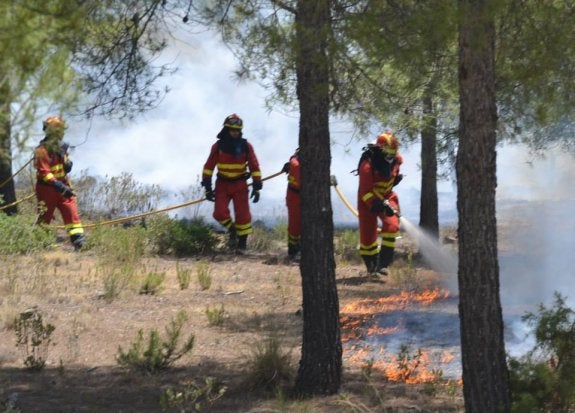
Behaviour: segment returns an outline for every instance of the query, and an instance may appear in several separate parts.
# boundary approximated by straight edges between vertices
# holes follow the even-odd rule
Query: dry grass
[[[103,264],[94,251],[75,253],[64,243],[53,250],[28,256],[5,256],[0,271],[0,391],[13,396],[22,412],[160,412],[159,396],[166,388],[179,386],[213,377],[228,388],[226,392],[211,408],[203,408],[205,412],[431,412],[462,411],[460,388],[452,393],[443,390],[429,397],[424,385],[393,384],[374,373],[369,382],[362,373],[362,366],[352,364],[344,357],[344,372],[341,394],[307,400],[293,400],[288,397],[289,387],[280,393],[244,392],[252,349],[270,337],[278,338],[284,352],[290,354],[295,376],[299,358],[302,319],[295,313],[300,309],[301,295],[299,267],[284,262],[282,252],[274,255],[258,252],[239,257],[223,253],[209,258],[211,285],[209,289],[202,287],[196,277],[191,277],[189,288],[181,289],[178,272],[189,270],[194,274],[199,262],[195,259],[179,260],[147,256],[134,264],[132,276],[114,299],[106,301],[104,281],[111,268]],[[153,376],[131,373],[119,367],[115,359],[119,346],[128,347],[140,327],[146,333],[154,327],[161,332],[180,309],[190,316],[182,335],[195,335],[195,345],[190,355],[184,357],[165,373]],[[16,347],[12,321],[18,314],[31,307],[39,308],[45,321],[55,326],[46,369],[39,373],[30,373],[23,368],[22,356]],[[381,295],[397,287],[391,279],[386,283],[366,281],[360,264],[341,261],[337,269],[338,289],[342,306],[354,300]],[[149,272],[166,274],[158,294],[138,294],[141,283]],[[212,327],[205,308],[225,308],[221,325]]]

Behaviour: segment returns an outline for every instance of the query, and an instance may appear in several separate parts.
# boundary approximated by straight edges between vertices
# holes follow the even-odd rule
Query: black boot
[[[377,270],[378,273],[382,275],[389,275],[388,267],[392,264],[394,257],[394,248],[385,246],[382,246],[379,252]]]
[[[70,240],[73,246],[74,246],[74,250],[77,251],[81,250],[84,244],[85,240],[85,236],[82,234],[75,234],[70,236]]]
[[[377,268],[377,256],[375,255],[369,255],[371,256],[366,255],[362,255],[362,258],[366,266],[367,272],[368,274],[372,274],[376,272]]]
[[[236,252],[239,254],[244,254],[247,246],[247,239],[248,235],[241,235],[237,237],[238,242],[237,244],[237,248]]]
[[[295,260],[297,257],[300,251],[300,248],[298,244],[288,244],[288,258],[291,260]]]
[[[228,237],[229,235],[228,243],[228,247],[231,249],[236,249],[238,241],[235,227],[232,225],[228,230]]]

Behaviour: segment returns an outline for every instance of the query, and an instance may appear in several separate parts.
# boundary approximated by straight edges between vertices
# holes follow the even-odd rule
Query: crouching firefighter
[[[222,130],[217,135],[217,142],[212,145],[208,159],[204,165],[201,184],[204,188],[206,199],[215,203],[213,217],[228,230],[230,248],[241,254],[246,250],[248,235],[253,232],[251,215],[249,205],[249,197],[256,204],[259,200],[262,183],[260,167],[253,147],[242,135],[243,121],[236,113],[225,117]],[[217,175],[215,185],[215,192],[212,188],[212,176],[217,166]],[[247,180],[251,175],[252,181],[252,190],[249,196]],[[232,218],[229,207],[230,202],[233,202],[235,222]]]
[[[360,239],[360,254],[366,266],[368,274],[383,275],[389,275],[388,269],[394,258],[395,241],[399,234],[400,224],[400,212],[398,196],[392,189],[404,178],[399,169],[403,159],[399,152],[399,143],[397,139],[390,131],[386,131],[377,137],[376,141],[365,148],[358,165],[359,184],[358,195],[358,208]],[[381,247],[378,243],[378,219],[382,221],[381,232]]]
[[[45,136],[35,150],[34,157],[37,179],[35,190],[38,203],[38,222],[48,224],[52,221],[56,207],[60,211],[64,224],[75,250],[80,250],[85,242],[84,230],[79,217],[76,200],[68,175],[72,168],[72,164],[68,156],[68,144],[62,142],[67,124],[59,117],[50,115],[43,123],[43,129]]]

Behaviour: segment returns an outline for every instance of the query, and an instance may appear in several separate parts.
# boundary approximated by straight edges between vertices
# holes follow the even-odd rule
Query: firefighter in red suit
[[[288,211],[288,257],[295,260],[300,251],[301,220],[300,197],[300,176],[299,147],[294,154],[290,158],[289,162],[286,163],[282,169],[283,172],[288,174],[288,181],[286,197],[286,204]]]
[[[261,173],[258,161],[252,145],[242,137],[243,120],[236,114],[231,114],[225,118],[222,129],[217,136],[218,140],[212,147],[208,158],[204,166],[201,183],[205,190],[206,199],[215,202],[213,216],[218,222],[228,230],[231,248],[236,249],[238,253],[242,253],[246,248],[248,235],[253,232],[249,204],[250,197],[255,204],[259,201],[262,184]],[[252,191],[248,198],[248,187],[247,180],[251,175],[252,181]],[[215,183],[215,192],[212,188],[212,177],[217,166],[217,175]],[[233,202],[235,222],[232,218],[229,207],[230,202]]]
[[[359,179],[358,204],[360,239],[360,254],[367,268],[368,274],[389,275],[388,267],[393,262],[395,245],[395,239],[399,236],[400,223],[399,214],[400,210],[398,196],[392,189],[404,178],[399,169],[403,159],[399,152],[399,141],[389,130],[378,136],[374,144],[369,144],[361,156],[358,168]],[[381,248],[378,244],[378,219],[382,221],[381,234]]]
[[[84,232],[77,208],[76,197],[73,191],[67,174],[71,171],[72,163],[69,159],[67,150],[69,145],[62,142],[67,124],[59,117],[50,115],[43,123],[44,138],[35,150],[34,157],[34,163],[37,174],[37,180],[35,188],[39,214],[38,222],[48,224],[53,220],[55,209],[60,211],[63,221],[71,242],[76,250],[82,249],[85,239]]]

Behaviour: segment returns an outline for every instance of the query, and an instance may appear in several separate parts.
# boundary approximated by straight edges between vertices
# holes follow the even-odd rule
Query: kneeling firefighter
[[[369,274],[389,275],[388,269],[394,258],[395,241],[399,234],[400,224],[399,202],[398,197],[393,188],[402,180],[403,176],[400,172],[400,166],[403,162],[403,158],[399,153],[399,142],[392,132],[386,131],[377,137],[376,141],[365,148],[358,165],[359,184],[358,195],[358,207],[360,238],[360,253]],[[381,232],[381,248],[378,244],[378,219],[382,221]]]

